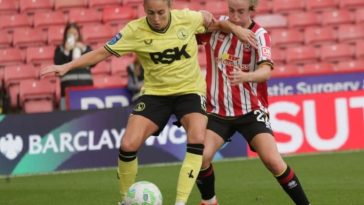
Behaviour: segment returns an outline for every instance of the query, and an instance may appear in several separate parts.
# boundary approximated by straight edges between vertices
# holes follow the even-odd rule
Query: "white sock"
[[[207,200],[203,200],[201,201],[207,204],[212,204],[217,202],[216,197],[217,196],[213,196],[211,199]]]
[[[185,203],[183,202],[176,202],[175,205],[185,205]]]

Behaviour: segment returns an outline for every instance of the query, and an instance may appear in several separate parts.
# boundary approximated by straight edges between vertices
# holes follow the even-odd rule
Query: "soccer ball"
[[[154,184],[150,182],[146,181],[141,181],[134,183],[128,190],[128,191],[124,200],[125,205],[162,205],[162,195],[158,187]]]

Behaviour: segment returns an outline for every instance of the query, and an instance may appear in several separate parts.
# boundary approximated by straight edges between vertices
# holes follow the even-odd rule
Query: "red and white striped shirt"
[[[255,49],[248,44],[239,41],[237,37],[230,33],[228,34],[219,31],[198,36],[199,42],[205,42],[207,63],[206,77],[207,85],[207,112],[216,114],[225,117],[234,117],[243,115],[257,109],[267,110],[268,105],[267,82],[258,83],[250,82],[232,86],[228,79],[228,74],[235,68],[239,68],[246,72],[252,72],[257,69],[259,64],[266,62],[273,64],[271,57],[271,48],[270,37],[266,30],[253,22],[249,28],[254,32],[258,41],[258,49]],[[223,17],[219,19],[226,19],[229,17]]]

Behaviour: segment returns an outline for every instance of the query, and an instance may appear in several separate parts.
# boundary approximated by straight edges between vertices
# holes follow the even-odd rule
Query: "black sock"
[[[196,181],[196,183],[201,194],[201,198],[204,200],[208,200],[215,196],[215,179],[214,172],[212,164],[210,164],[210,165],[207,169],[203,170],[201,170]]]
[[[136,158],[137,154],[136,150],[135,152],[126,152],[120,149],[119,150],[119,158],[121,161],[128,162],[132,161]]]
[[[281,175],[277,177],[276,178],[282,187],[285,191],[295,203],[297,205],[308,205],[310,204],[307,198],[299,181],[297,177],[291,168],[288,166],[285,172]]]

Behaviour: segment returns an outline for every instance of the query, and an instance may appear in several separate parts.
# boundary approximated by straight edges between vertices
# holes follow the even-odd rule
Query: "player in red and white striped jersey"
[[[214,173],[211,162],[215,154],[225,142],[230,141],[233,134],[238,131],[248,142],[252,150],[256,151],[262,161],[267,168],[276,178],[282,187],[297,205],[310,205],[297,177],[292,170],[284,161],[278,151],[268,117],[267,81],[273,68],[273,62],[271,56],[271,44],[268,32],[250,18],[257,5],[257,0],[228,0],[229,16],[221,16],[220,20],[228,20],[234,24],[241,26],[247,37],[253,33],[257,45],[238,40],[245,38],[238,37],[231,33],[226,33],[218,31],[197,36],[198,40],[205,44],[207,60],[206,80],[207,84],[207,110],[209,118],[206,135],[203,164],[197,182],[198,187],[201,193],[202,201],[200,205],[217,204],[214,187]]]

